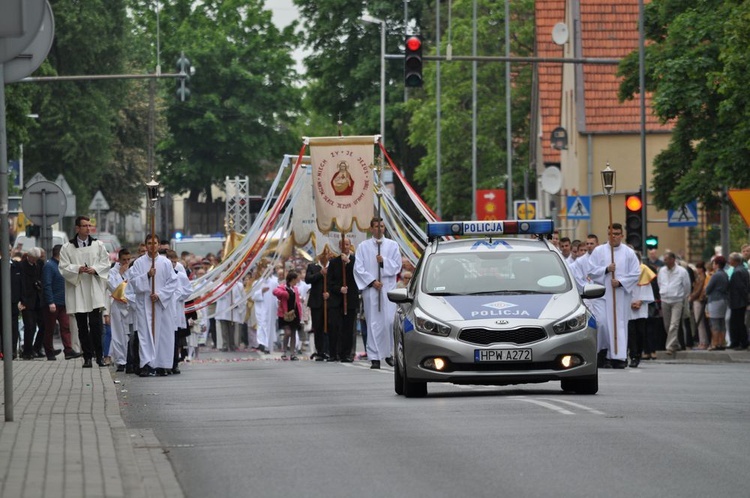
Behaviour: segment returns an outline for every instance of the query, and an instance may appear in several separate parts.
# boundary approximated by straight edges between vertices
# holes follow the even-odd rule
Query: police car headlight
[[[588,318],[588,312],[583,311],[558,322],[553,325],[553,329],[556,334],[563,334],[578,331],[583,329],[587,326]]]
[[[451,331],[451,327],[428,317],[415,313],[415,325],[417,330],[424,333],[441,336],[448,336]]]

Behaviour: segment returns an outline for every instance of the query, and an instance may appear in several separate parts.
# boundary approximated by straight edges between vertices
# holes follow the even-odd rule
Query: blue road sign
[[[567,196],[567,219],[572,220],[591,220],[591,196]]]
[[[678,209],[668,210],[668,227],[692,227],[698,225],[697,206],[697,201],[692,201],[692,202],[685,204]]]

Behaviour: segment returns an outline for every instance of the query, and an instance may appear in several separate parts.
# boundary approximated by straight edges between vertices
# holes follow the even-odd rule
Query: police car
[[[429,242],[407,288],[388,291],[388,298],[398,305],[394,326],[395,372],[395,393],[409,397],[426,396],[428,382],[447,382],[457,384],[502,385],[561,381],[562,390],[594,395],[598,390],[596,323],[581,299],[601,297],[605,290],[603,286],[589,283],[579,294],[573,276],[559,253],[545,237],[553,231],[553,222],[549,220],[524,221],[477,221],[429,223],[427,227]]]

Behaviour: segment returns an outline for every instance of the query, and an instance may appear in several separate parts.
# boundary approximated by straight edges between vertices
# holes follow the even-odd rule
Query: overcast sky
[[[266,8],[271,10],[273,15],[273,20],[277,27],[281,28],[285,27],[298,18],[298,11],[292,0],[266,0]],[[304,53],[300,50],[296,50],[293,54],[293,56],[297,62],[296,67],[298,73],[303,75],[304,71],[303,61]]]
[[[273,13],[273,20],[276,25],[281,28],[285,27],[298,17],[297,10],[292,0],[266,0],[266,8],[271,10]]]

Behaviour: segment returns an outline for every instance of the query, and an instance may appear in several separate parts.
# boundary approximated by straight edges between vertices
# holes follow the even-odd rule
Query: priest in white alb
[[[640,263],[633,249],[621,243],[623,235],[622,225],[618,223],[613,223],[609,231],[609,242],[596,247],[590,255],[588,263],[588,273],[594,282],[605,286],[606,328],[609,346],[607,354],[608,365],[617,368],[625,368],[627,364],[627,354],[628,324],[632,299],[632,293],[637,285],[640,277]],[[614,318],[616,311],[616,322]]]
[[[155,235],[146,236],[147,254],[137,259],[132,265],[130,279],[128,286],[134,294],[133,306],[136,311],[136,320],[139,342],[141,376],[157,375],[167,375],[166,369],[172,369],[174,352],[174,332],[176,328],[173,303],[177,293],[178,279],[171,262],[165,256],[158,253],[160,239]],[[152,278],[154,287],[152,292]]]
[[[385,360],[389,365],[393,365],[392,353],[393,347],[393,339],[392,330],[396,305],[388,299],[387,292],[396,287],[397,277],[401,270],[402,260],[398,244],[394,241],[384,237],[385,226],[382,218],[374,217],[370,223],[371,238],[361,243],[357,249],[354,270],[354,277],[357,285],[361,292],[367,327],[367,354],[373,369],[379,369],[381,360]]]

